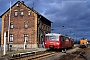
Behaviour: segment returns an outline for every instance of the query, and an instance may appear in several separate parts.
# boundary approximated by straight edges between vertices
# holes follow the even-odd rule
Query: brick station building
[[[42,43],[43,45],[44,38],[43,40],[44,34],[52,32],[51,31],[51,23],[53,23],[46,18],[37,12],[33,9],[25,5],[23,1],[21,2],[22,1],[17,1],[13,6],[12,5],[10,10],[10,8],[0,16],[2,19],[2,24],[1,39],[1,43],[3,46],[4,40],[4,32],[6,32],[6,44],[11,46],[14,47],[23,48],[24,46],[25,38],[26,40],[26,47],[29,48],[33,47],[34,48],[41,47]],[[11,10],[11,14],[10,12]]]

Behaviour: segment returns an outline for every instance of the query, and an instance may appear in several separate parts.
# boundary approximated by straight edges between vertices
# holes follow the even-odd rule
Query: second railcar
[[[88,47],[88,40],[83,38],[81,39],[80,40],[80,48],[84,48]]]

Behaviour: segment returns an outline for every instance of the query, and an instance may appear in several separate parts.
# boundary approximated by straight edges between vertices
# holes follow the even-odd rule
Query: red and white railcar
[[[66,48],[64,49],[68,48],[73,47],[74,43],[74,42],[70,37],[62,35],[63,34],[53,33],[49,33],[45,35],[44,40],[44,47],[47,48],[52,49],[50,48],[57,49],[63,49]]]

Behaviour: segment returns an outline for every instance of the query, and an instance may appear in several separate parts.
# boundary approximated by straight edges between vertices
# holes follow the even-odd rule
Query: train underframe
[[[88,44],[84,44],[80,45],[80,48],[87,48],[88,46]]]

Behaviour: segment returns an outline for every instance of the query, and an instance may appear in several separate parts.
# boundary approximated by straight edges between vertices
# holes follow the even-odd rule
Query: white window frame
[[[30,15],[30,11],[28,11],[28,15]]]
[[[28,40],[28,34],[24,34],[24,43],[26,39],[26,43]]]
[[[14,27],[12,21],[10,24],[10,29],[14,29],[12,28]]]
[[[21,5],[18,3],[15,5],[18,7]]]
[[[22,12],[21,10],[21,16],[25,15],[24,14],[23,10]]]
[[[10,34],[10,42],[13,42],[13,34]]]
[[[18,16],[18,12],[16,10],[15,12],[15,16]]]
[[[28,22],[24,22],[24,28],[27,29],[28,27]]]

